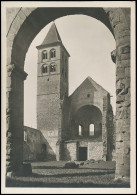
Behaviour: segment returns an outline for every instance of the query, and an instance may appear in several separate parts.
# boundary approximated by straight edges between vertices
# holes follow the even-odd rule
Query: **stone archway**
[[[124,180],[129,179],[130,175],[130,9],[126,8],[56,8],[9,8],[7,11],[7,77],[7,106],[6,110],[7,118],[7,129],[6,133],[7,139],[7,146],[6,144],[7,151],[6,158],[7,172],[12,172],[19,171],[19,166],[20,168],[22,163],[23,145],[23,104],[24,80],[27,75],[24,71],[24,64],[25,56],[30,44],[34,38],[42,28],[50,22],[60,17],[68,15],[78,14],[82,14],[90,16],[95,18],[99,20],[107,26],[114,36],[116,43],[116,50],[112,52],[112,59],[116,64],[116,96],[117,94],[116,103],[116,169],[115,178],[120,178]],[[52,11],[54,14],[52,15]]]

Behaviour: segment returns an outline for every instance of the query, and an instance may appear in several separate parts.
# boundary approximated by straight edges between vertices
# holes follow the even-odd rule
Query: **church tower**
[[[62,108],[65,101],[64,101],[68,96],[68,64],[69,54],[63,44],[55,24],[54,22],[41,45],[37,46],[38,51],[38,55],[37,78],[37,128],[43,133],[46,144],[46,160],[56,160],[56,145],[58,141],[62,139],[63,123],[63,110]]]

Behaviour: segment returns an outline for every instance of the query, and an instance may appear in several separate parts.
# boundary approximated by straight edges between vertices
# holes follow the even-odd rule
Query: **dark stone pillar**
[[[116,166],[115,179],[121,179],[121,180],[129,182],[130,180],[130,77],[130,23],[130,8],[107,8],[105,10],[109,18],[111,25],[113,29],[114,35],[116,42],[116,47],[115,56],[117,57],[114,57],[114,51],[112,54],[112,59],[115,63],[116,60]]]
[[[130,46],[129,44],[125,44],[122,46],[118,47],[115,51],[115,57],[113,57],[112,60],[115,58],[116,68],[116,169],[115,178],[116,180],[120,178],[121,179],[125,181],[129,182],[130,174]],[[114,55],[114,52],[110,53],[112,54],[113,53]]]
[[[102,122],[102,134],[103,148],[103,160],[105,160],[106,162],[107,152],[107,110],[108,104],[107,106],[108,102],[106,95],[103,99],[103,107]]]
[[[23,71],[13,64],[11,64],[7,66],[7,92],[6,113],[7,127],[6,134],[6,138],[7,136],[6,143],[6,170],[7,176],[12,176],[13,174],[17,174],[21,172],[21,168],[23,161],[23,123],[24,95],[24,80],[28,74]]]
[[[116,179],[121,178],[122,180],[129,181],[130,175],[130,45],[122,45],[124,46],[120,46],[117,50],[116,74],[116,163]]]

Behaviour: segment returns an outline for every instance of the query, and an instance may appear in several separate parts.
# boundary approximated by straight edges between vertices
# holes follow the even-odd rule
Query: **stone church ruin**
[[[36,138],[40,136],[40,134],[34,135],[27,126],[26,137],[28,135],[30,139],[28,143],[33,151],[33,157],[31,157],[31,151],[28,159],[43,160],[47,161],[52,160],[83,160],[83,161],[92,159],[97,160],[112,160],[112,152],[115,147],[114,140],[114,135],[113,114],[112,107],[110,103],[110,94],[93,80],[91,77],[87,77],[81,85],[68,97],[68,91],[69,85],[68,81],[69,61],[68,59],[70,56],[63,44],[55,24],[53,23],[42,44],[37,47],[38,51],[37,96],[37,128],[42,133],[41,138]],[[28,151],[27,146],[24,153],[26,157]],[[37,148],[41,148],[39,153]],[[45,144],[45,150],[43,149]],[[31,136],[28,134],[31,133]],[[39,141],[35,140],[39,139]]]
[[[24,126],[23,121],[24,109],[23,111],[24,97],[24,81],[28,75],[24,70],[24,62],[27,51],[34,37],[48,24],[56,19],[67,15],[82,14],[95,18],[103,23],[112,33],[116,42],[116,49],[112,53],[112,59],[116,64],[116,148],[116,165],[115,178],[129,181],[130,175],[130,88],[130,8],[112,8],[87,7],[47,8],[31,8],[20,7],[16,8],[7,8],[7,65],[7,85],[6,120],[6,174],[11,175],[14,173],[23,172],[23,132]],[[97,85],[91,78],[87,78],[79,88],[69,97],[67,95],[67,72],[64,68],[64,73],[60,72],[63,64],[62,55],[60,59],[56,56],[58,60],[55,62],[53,56],[51,68],[50,66],[51,60],[48,62],[39,62],[39,66],[43,65],[42,68],[43,73],[41,74],[41,69],[39,69],[39,82],[46,84],[49,89],[48,95],[42,95],[42,86],[38,90],[39,101],[38,112],[38,128],[42,132],[48,131],[48,139],[52,139],[52,144],[49,149],[47,147],[48,154],[58,160],[64,158],[64,151],[67,150],[68,154],[66,158],[82,158],[78,153],[84,153],[88,150],[88,154],[83,158],[91,158],[88,156],[95,155],[88,149],[93,146],[92,143],[99,143],[98,148],[99,156],[103,155],[103,158],[111,159],[111,153],[112,149],[108,137],[114,137],[105,133],[109,132],[110,124],[106,121],[111,121],[113,117],[113,114],[111,109],[109,93],[108,93]],[[59,38],[57,43],[58,44],[50,49],[57,49],[51,51],[51,56],[64,52],[64,60],[68,57],[68,53]],[[46,106],[48,110],[50,104],[51,112],[53,108],[57,111],[51,115],[53,120],[47,119],[48,129],[44,129],[44,115],[46,114]],[[85,118],[86,122],[83,124],[83,117],[84,113],[94,113],[91,122],[90,118]],[[88,135],[90,126],[95,135]],[[75,152],[71,153],[71,149],[72,143],[75,150]],[[98,124],[93,124],[98,115]],[[85,82],[85,91],[83,92],[82,86]],[[93,98],[94,100],[90,106],[89,100]],[[41,107],[41,102],[42,104],[45,98],[45,106]],[[69,132],[69,137],[65,137],[65,132]],[[68,123],[70,125],[68,129],[64,126]],[[57,101],[56,108],[53,107],[56,105],[51,102]],[[46,52],[44,52],[42,57],[46,58]],[[66,105],[70,109],[65,112]],[[50,79],[47,75],[50,69]],[[55,94],[52,94],[52,90],[55,90]],[[42,49],[38,48],[39,54]],[[56,76],[54,71],[59,72]],[[83,138],[87,140],[88,137],[88,141],[84,142]],[[69,119],[66,124],[67,115]],[[100,150],[103,146],[103,152]],[[93,91],[89,91],[92,87]],[[97,100],[99,96],[101,100]],[[76,131],[72,131],[75,127]],[[46,98],[49,102],[49,104],[47,103]],[[67,68],[67,61],[65,68]],[[102,134],[102,141],[101,138],[101,132]],[[41,56],[39,56],[40,61]]]

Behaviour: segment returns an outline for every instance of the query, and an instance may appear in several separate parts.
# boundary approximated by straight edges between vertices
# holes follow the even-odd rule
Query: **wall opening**
[[[94,124],[90,124],[89,127],[89,136],[94,136]]]
[[[78,131],[79,136],[82,136],[82,127],[83,126],[79,125],[79,133]]]
[[[87,159],[87,147],[79,147],[79,161],[86,161]]]

